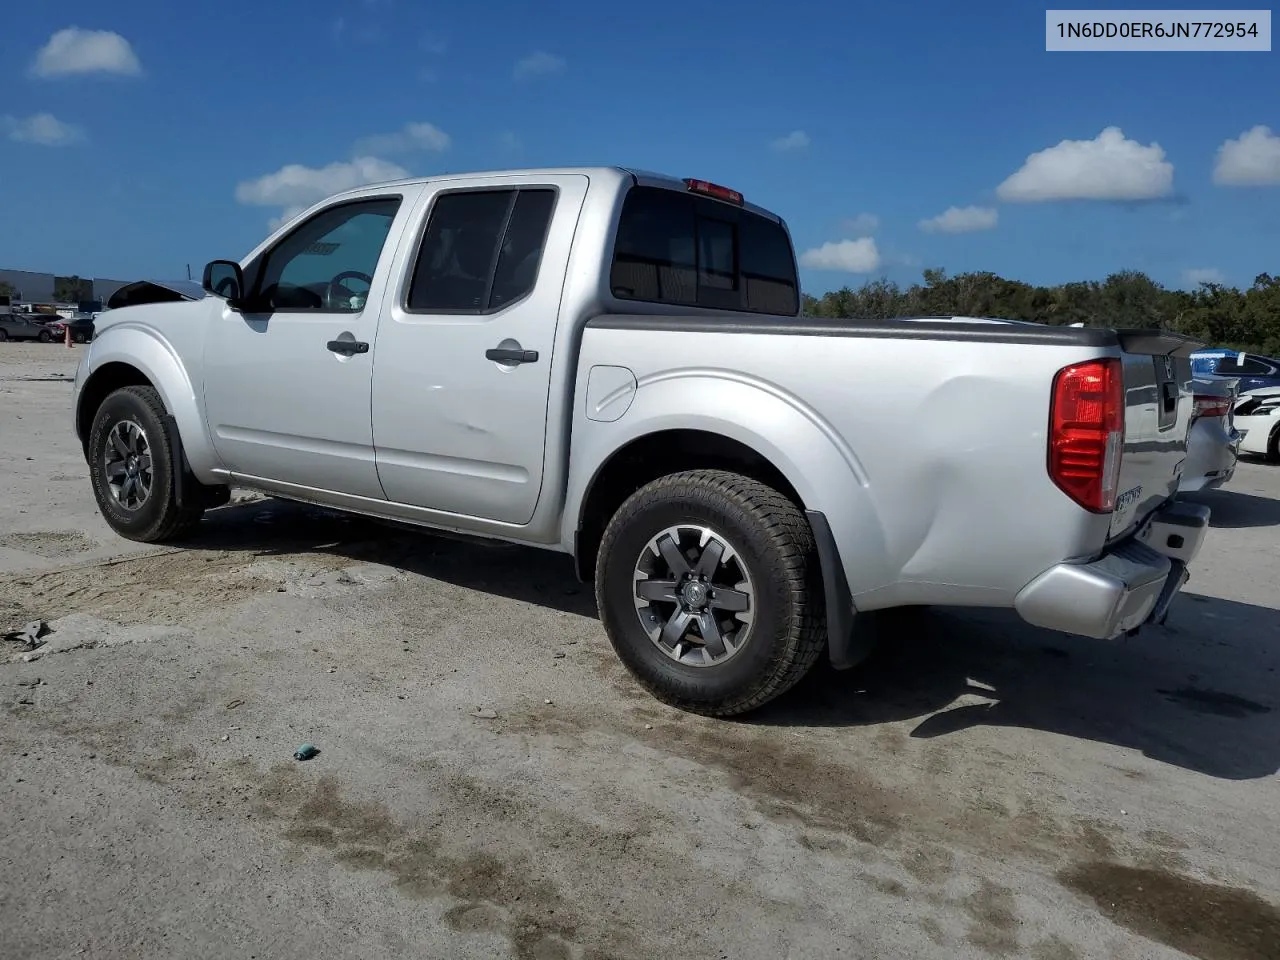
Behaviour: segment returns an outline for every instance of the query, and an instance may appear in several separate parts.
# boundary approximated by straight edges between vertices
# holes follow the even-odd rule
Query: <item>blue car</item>
[[[1204,378],[1231,378],[1240,380],[1238,389],[1241,394],[1254,389],[1269,387],[1280,387],[1280,360],[1260,355],[1231,350],[1214,348],[1195,352],[1190,357],[1194,377]]]

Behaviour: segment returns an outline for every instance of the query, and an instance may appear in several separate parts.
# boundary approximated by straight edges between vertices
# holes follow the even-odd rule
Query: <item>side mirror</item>
[[[208,263],[204,269],[202,284],[204,290],[211,295],[225,299],[233,309],[238,307],[245,299],[245,281],[242,269],[237,262],[226,260],[215,260]]]

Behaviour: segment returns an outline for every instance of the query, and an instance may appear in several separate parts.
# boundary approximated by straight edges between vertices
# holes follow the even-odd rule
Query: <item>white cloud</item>
[[[1215,268],[1196,268],[1185,270],[1183,274],[1184,285],[1190,287],[1197,287],[1202,283],[1225,284],[1225,277],[1221,271]]]
[[[860,213],[855,216],[841,221],[840,228],[843,232],[850,234],[866,235],[872,233],[880,227],[880,218],[874,214],[866,213]]]
[[[997,197],[1007,202],[1037,202],[1063,200],[1095,200],[1118,201],[1150,200],[1166,196],[1172,192],[1174,167],[1165,158],[1165,151],[1155,142],[1145,146],[1124,136],[1120,128],[1112,126],[1106,128],[1093,140],[1063,140],[1056,145],[1029,155],[1022,167],[998,186]]]
[[[520,80],[527,79],[535,76],[552,74],[562,72],[566,67],[566,61],[561,57],[542,51],[535,52],[517,61],[513,68],[513,75],[515,79]]]
[[[854,240],[848,239],[837,242],[828,242],[819,247],[806,250],[799,258],[801,266],[816,270],[856,273],[869,273],[878,269],[881,263],[881,258],[874,239],[866,237]]]
[[[119,34],[109,31],[82,30],[76,26],[57,31],[37,54],[32,70],[36,76],[49,77],[100,72],[129,76],[139,75],[142,71],[140,62],[129,42]]]
[[[952,206],[940,215],[919,221],[919,228],[925,232],[954,234],[974,232],[992,229],[998,224],[998,213],[996,209],[976,206],[958,207]]]
[[[7,129],[9,138],[13,141],[48,146],[64,146],[84,140],[84,133],[79,127],[60,121],[50,113],[40,113],[24,118],[8,116],[0,117],[0,125]]]
[[[398,165],[378,158],[365,156],[346,162],[335,162],[319,169],[298,164],[290,164],[273,173],[237,184],[235,194],[236,200],[242,204],[259,206],[304,207],[337,193],[371,183],[408,177],[410,173]]]
[[[355,152],[364,156],[374,156],[390,153],[403,153],[417,151],[443,152],[451,146],[450,136],[432,124],[425,122],[409,122],[399,131],[389,134],[372,136],[356,142]]]
[[[1274,135],[1268,126],[1258,125],[1234,139],[1227,139],[1218,149],[1212,180],[1218,185],[1237,186],[1280,185],[1280,136]]]
[[[773,140],[770,145],[775,152],[790,152],[807,149],[811,142],[809,137],[804,131],[796,130],[784,136]]]
[[[270,230],[274,231],[291,221],[306,209],[306,205],[296,205],[285,208],[279,216],[270,218],[268,224]]]

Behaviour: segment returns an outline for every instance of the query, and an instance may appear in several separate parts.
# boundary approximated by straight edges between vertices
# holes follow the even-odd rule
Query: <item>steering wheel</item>
[[[347,270],[338,274],[329,281],[324,294],[324,304],[327,309],[352,309],[350,301],[356,295],[341,282],[347,279],[356,279],[364,281],[367,286],[371,288],[372,284],[372,276],[357,270]],[[345,292],[345,296],[337,292],[340,288]]]

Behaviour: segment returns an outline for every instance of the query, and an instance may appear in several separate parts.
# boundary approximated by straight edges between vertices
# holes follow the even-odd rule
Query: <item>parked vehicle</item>
[[[1232,421],[1232,408],[1236,398],[1238,381],[1231,379],[1197,379],[1193,380],[1194,396],[1194,410],[1192,427],[1188,439],[1187,457],[1179,486],[1179,492],[1192,492],[1212,489],[1222,486],[1232,478],[1236,466],[1241,438]]]
[[[1271,462],[1280,462],[1280,386],[1252,390],[1242,394],[1237,401],[1233,411],[1233,420],[1241,436],[1240,452],[1263,456]]]
[[[1239,391],[1243,393],[1259,388],[1280,386],[1280,360],[1256,354],[1224,349],[1197,350],[1191,356],[1193,374],[1199,378],[1230,378],[1239,380]]]
[[[73,319],[53,322],[49,325],[55,335],[55,339],[63,339],[68,328],[70,331],[73,343],[86,343],[92,340],[95,328],[95,321],[93,317],[78,317]]]
[[[48,317],[40,314],[13,314],[0,315],[0,341],[9,340],[38,340],[42,342],[51,342],[55,337],[49,326]]]
[[[865,614],[899,606],[939,604],[1013,608],[1032,625],[1112,639],[1164,616],[1204,538],[1208,508],[1174,500],[1193,410],[1188,353],[1199,344],[1172,333],[1060,327],[959,317],[864,321],[802,319],[795,255],[784,221],[724,186],[615,168],[567,168],[413,179],[353,189],[311,207],[239,261],[209,262],[201,300],[123,306],[105,313],[75,376],[74,415],[102,515],[121,536],[152,543],[190,535],[205,508],[227,502],[229,485],[415,525],[481,535],[572,554],[582,580],[593,582],[604,627],[619,658],[653,695],[690,711],[727,716],[756,708],[796,683],[824,651],[838,668],[857,664],[876,637]],[[912,391],[897,390],[900,370],[913,370]]]

